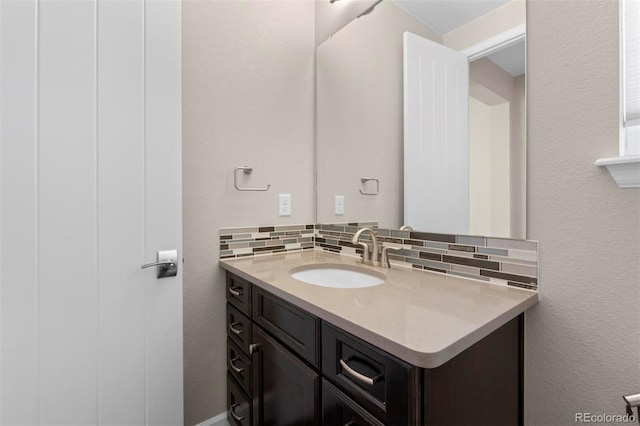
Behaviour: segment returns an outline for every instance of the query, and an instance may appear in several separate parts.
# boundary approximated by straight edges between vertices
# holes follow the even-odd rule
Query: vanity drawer
[[[231,304],[227,303],[227,333],[231,340],[235,343],[248,355],[249,353],[249,346],[251,342],[251,336],[252,324],[250,319],[243,314]]]
[[[322,379],[322,425],[330,425],[371,426],[383,426],[383,424],[361,407],[354,401],[326,380],[326,379]]]
[[[231,339],[227,339],[227,365],[229,373],[235,378],[247,395],[252,396],[251,382],[252,378],[252,364],[250,359]]]
[[[252,314],[253,321],[271,334],[283,344],[315,367],[319,367],[319,342],[320,320],[308,313],[258,287],[253,287]]]
[[[410,365],[323,321],[322,330],[322,371],[324,376],[355,401],[386,424],[417,424],[419,416],[412,402],[419,395],[419,369]]]
[[[252,424],[251,417],[252,411],[252,404],[250,399],[248,398],[237,384],[229,372],[227,378],[227,418],[230,425],[241,426],[251,426]]]
[[[226,279],[227,301],[233,305],[249,318],[251,315],[251,283],[231,273],[227,273]]]

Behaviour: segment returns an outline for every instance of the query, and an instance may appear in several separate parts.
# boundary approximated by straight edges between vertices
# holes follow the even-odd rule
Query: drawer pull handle
[[[237,335],[239,335],[243,333],[245,331],[242,329],[238,329],[234,327],[241,324],[240,322],[232,322],[229,326],[229,330],[233,333]]]
[[[236,297],[240,297],[243,294],[241,290],[239,291],[236,289],[232,287],[228,287],[230,288],[228,289],[231,294]]]
[[[239,360],[239,358],[234,358],[229,360],[229,365],[231,369],[237,373],[242,373],[240,372],[244,371],[244,368],[238,367],[237,368],[234,364],[235,361]]]
[[[230,407],[230,411],[232,416],[235,420],[239,422],[243,420],[244,420],[244,416],[239,416],[239,415],[235,413],[235,408],[240,406],[240,404],[232,404]]]
[[[260,346],[260,344],[258,343],[254,344],[250,344],[249,347],[249,352],[252,356],[257,351]]]
[[[383,377],[383,374],[380,374],[374,377],[369,377],[358,372],[353,369],[346,363],[350,360],[351,359],[347,359],[347,362],[340,358],[340,364],[344,372],[352,378],[364,384],[371,386],[373,385]]]

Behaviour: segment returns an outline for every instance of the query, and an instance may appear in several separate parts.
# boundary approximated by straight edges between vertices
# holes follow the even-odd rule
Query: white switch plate
[[[279,194],[279,216],[291,216],[291,194]]]
[[[336,195],[335,198],[335,215],[343,215],[345,210],[345,197],[343,196]]]

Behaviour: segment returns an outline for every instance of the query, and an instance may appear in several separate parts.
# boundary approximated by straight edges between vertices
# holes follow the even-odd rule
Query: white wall
[[[501,237],[510,237],[510,227],[511,205],[510,199],[511,175],[510,158],[510,103],[503,99],[501,103],[490,105],[470,96],[469,103],[469,228],[471,235],[489,235]]]
[[[185,280],[184,284],[185,424],[196,424],[226,410],[226,350],[224,272],[218,267],[220,227],[251,225],[314,223],[314,168],[313,153],[314,117],[314,3],[304,1],[211,1],[183,1],[183,155]],[[237,192],[233,186],[233,168],[242,165],[254,166],[254,170],[245,184],[253,186],[272,185],[268,192]],[[292,217],[278,217],[278,193],[292,193]]]
[[[504,103],[491,107],[492,144],[491,148],[492,160],[492,211],[491,226],[492,232],[486,235],[505,237],[511,237],[511,201],[510,197],[511,189],[511,174],[510,159],[511,155],[510,118],[510,104]]]
[[[527,9],[528,51],[528,237],[540,241],[540,303],[526,314],[526,422],[530,425],[574,425],[574,412],[624,414],[622,395],[640,391],[640,189],[619,189],[606,171],[592,165],[595,159],[618,155],[618,2],[601,0],[569,1],[529,0]]]
[[[469,221],[469,230],[472,235],[492,235],[491,224],[492,211],[491,154],[491,107],[475,98],[470,96],[469,101]]]

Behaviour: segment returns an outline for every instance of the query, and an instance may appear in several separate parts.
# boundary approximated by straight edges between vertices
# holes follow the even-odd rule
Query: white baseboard
[[[226,411],[216,416],[206,420],[196,425],[197,426],[211,426],[220,421],[225,420],[226,420],[227,416],[227,412]]]

